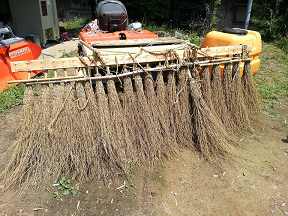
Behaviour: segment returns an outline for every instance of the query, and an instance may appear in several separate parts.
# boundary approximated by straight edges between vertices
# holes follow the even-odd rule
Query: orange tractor
[[[10,63],[13,61],[17,61],[32,60],[36,59],[40,56],[41,52],[41,47],[31,42],[27,42],[25,39],[21,38],[15,36],[9,26],[5,26],[0,28],[0,70],[1,68],[0,75],[0,92],[4,90],[13,84],[7,84],[7,81],[18,80],[24,80],[32,77],[42,72],[43,71],[37,71],[21,73],[12,73]]]
[[[96,9],[96,15],[97,19],[87,24],[82,30],[79,35],[79,39],[83,41],[88,44],[98,41],[111,41],[143,39],[149,39],[158,38],[158,35],[151,32],[147,30],[142,30],[142,24],[138,23],[137,27],[133,24],[128,25],[128,16],[127,11],[123,3],[117,0],[105,0],[98,3]],[[82,43],[79,46],[79,53],[81,54],[83,50]]]

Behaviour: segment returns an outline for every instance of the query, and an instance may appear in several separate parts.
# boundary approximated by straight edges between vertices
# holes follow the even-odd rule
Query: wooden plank
[[[79,81],[86,81],[87,79],[92,80],[112,79],[119,78],[140,73],[152,71],[171,70],[172,68],[176,68],[180,65],[175,64],[171,64],[167,67],[160,64],[158,64],[160,65],[153,68],[150,68],[148,64],[144,71],[143,69],[139,69],[135,71],[122,73],[117,75],[109,75],[92,77],[74,76],[65,77],[49,78],[36,79],[24,80],[7,81],[8,84],[19,83],[41,83],[58,82]],[[228,57],[216,60],[209,60],[199,61],[187,63],[186,67],[187,66],[192,65],[198,65],[202,67],[204,66],[208,66],[218,64],[237,62],[243,61],[243,59],[239,59],[227,58]],[[245,60],[252,60],[252,58],[249,58]]]
[[[80,59],[77,56],[72,58],[51,59],[45,60],[35,60],[25,61],[11,62],[11,71],[14,72],[30,71],[41,70],[53,70],[62,68],[66,69],[71,68],[81,68],[89,66],[101,66],[99,59],[91,57],[84,57]],[[126,50],[130,48],[125,48],[125,54],[120,53],[122,52],[117,52],[117,54],[113,54],[101,55],[103,59],[107,66],[123,65],[128,64],[133,64],[133,58],[136,62],[141,63],[158,62],[165,61],[166,57],[164,52],[161,54],[155,55],[144,51],[137,53],[130,53]],[[234,46],[226,46],[218,47],[204,48],[198,51],[197,57],[199,58],[208,56],[211,57],[224,56],[242,53],[242,45],[238,45]],[[182,57],[183,59],[184,49],[173,49],[181,59]],[[247,48],[249,53],[253,47],[250,44]],[[172,46],[167,46],[168,50]],[[170,60],[174,60],[177,58],[169,59]],[[156,53],[156,50],[152,51]]]
[[[133,60],[134,58],[136,62],[141,63],[157,62],[166,60],[166,57],[164,53],[160,55],[152,55],[148,53],[144,52],[140,53],[127,54],[117,55],[110,55],[102,56],[106,63],[111,66],[119,64],[117,65],[133,64]],[[179,57],[182,58],[183,58],[183,56],[184,50],[177,50],[176,52]],[[173,58],[171,59],[169,58],[168,60],[174,60],[177,58]],[[117,58],[117,63],[116,61]]]
[[[183,40],[174,38],[175,37],[166,37],[162,38],[144,39],[125,40],[121,40],[105,41],[97,41],[90,44],[94,47],[113,47],[132,46],[151,45],[158,44],[172,44],[179,43],[183,42]]]
[[[65,61],[65,64],[63,64],[62,59],[46,60],[37,60],[23,61],[11,62],[11,72],[18,72],[33,71],[41,69],[42,70],[52,70],[66,68],[81,68],[89,66],[101,66],[101,63],[97,60],[93,61],[92,57],[88,58],[87,56],[82,58],[85,64],[82,63],[79,58],[73,56],[69,61]],[[164,61],[166,59],[165,55],[152,55],[144,52],[139,55],[138,54],[112,55],[103,56],[104,61],[105,61],[107,66],[124,65],[129,64],[133,64],[133,57],[137,63],[142,63]],[[184,50],[181,50],[177,52],[180,58],[183,58],[183,54]],[[117,58],[117,63],[116,61]]]
[[[241,45],[235,45],[231,46],[225,46],[202,48],[201,51],[202,52],[206,54],[211,57],[222,56],[226,55],[241,54],[243,46]],[[247,50],[249,54],[252,50],[252,45],[247,45]]]
[[[116,48],[96,49],[103,55],[116,55],[128,53],[139,53],[143,52],[143,48],[144,49],[151,52],[162,52],[168,50],[166,49],[171,49],[176,50],[183,49],[185,45],[181,44],[179,45],[164,45],[156,46],[140,47],[130,47],[120,48]]]
[[[20,61],[11,62],[11,71],[14,72],[28,71],[43,70],[53,70],[61,68],[69,68],[86,67],[87,63],[88,65],[90,64],[90,60],[88,58],[84,58],[86,65],[82,63],[78,57],[73,57],[71,58],[51,59],[42,60],[38,60]]]
[[[188,45],[183,44],[179,44],[177,45],[162,45],[143,47],[124,47],[118,48],[120,47],[112,48],[103,48],[99,49],[93,48],[96,50],[102,54],[100,55],[116,55],[130,53],[140,53],[144,51],[141,49],[144,49],[151,52],[158,52],[165,51],[168,49],[174,49],[172,50],[182,49]],[[93,55],[93,51],[84,45],[84,50],[83,48],[84,53],[88,56],[92,56]]]
[[[177,51],[183,49],[188,46],[185,44],[181,44],[179,45],[153,46],[140,48],[132,47],[119,48],[107,49],[97,49],[98,53],[99,52],[103,55],[117,55],[127,53],[140,53],[144,51],[155,52],[161,52],[172,49],[173,50]],[[237,54],[241,54],[242,52],[242,45],[235,45],[231,46],[226,46],[214,47],[202,48],[198,53],[197,57],[203,57],[207,55],[211,57],[222,56]],[[252,47],[250,44],[247,48],[248,52],[252,52]]]

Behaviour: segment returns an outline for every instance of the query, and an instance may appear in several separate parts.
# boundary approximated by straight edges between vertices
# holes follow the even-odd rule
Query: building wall
[[[244,24],[246,16],[246,12],[248,0],[222,0],[220,5],[218,5],[217,10],[217,17],[219,18],[219,22],[217,23],[216,28],[220,29],[229,28],[244,28]],[[252,23],[250,21],[248,29],[253,30],[258,30],[258,27]],[[250,20],[252,16],[253,18],[253,8],[252,10]]]

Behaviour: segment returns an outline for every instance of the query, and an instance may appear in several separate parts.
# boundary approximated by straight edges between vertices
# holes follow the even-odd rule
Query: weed
[[[127,161],[127,162],[130,166],[133,162],[133,158],[129,158]]]
[[[33,90],[33,95],[35,96],[39,96],[40,95],[39,90],[38,88],[34,87]]]
[[[64,27],[69,35],[70,36],[77,37],[81,29],[82,28],[86,25],[85,24],[89,22],[91,20],[88,18],[80,18],[76,17],[73,19],[68,20],[64,19],[64,21],[60,22],[60,26]]]
[[[282,50],[287,54],[288,54],[288,36],[284,37],[281,38],[281,39],[274,42],[275,45]],[[286,58],[288,57],[286,56],[282,56]]]
[[[166,32],[170,34],[170,36],[185,40],[187,40],[194,44],[199,45],[201,44],[200,39],[200,37],[194,32],[192,32],[188,30],[183,30],[175,28],[174,27],[173,29],[171,24],[167,24],[165,23],[160,26],[158,26],[153,23],[145,24],[144,22],[143,27],[143,28],[152,32],[159,31],[161,31]]]
[[[261,139],[257,136],[253,136],[254,140],[261,141]]]
[[[157,31],[162,31],[171,33],[172,31],[172,26],[173,25],[164,23],[160,26],[158,26],[154,23],[153,22],[149,23],[143,23],[143,29],[144,29],[148,30],[152,32]]]
[[[70,192],[73,196],[74,194],[75,196],[76,192],[73,187],[70,186],[70,179],[66,180],[66,178],[64,177],[60,180],[58,190],[53,193],[55,198],[59,197],[59,193],[58,191],[63,191],[62,194],[63,195],[65,196],[69,194]]]
[[[136,188],[136,185],[135,184],[131,182],[130,185],[132,187]]]
[[[14,85],[10,87],[6,90],[0,93],[0,114],[4,114],[6,111],[6,110],[14,107],[18,105],[22,104],[23,97],[25,88],[25,84],[21,84],[17,86]]]
[[[64,19],[64,21],[59,23],[61,24],[60,25],[62,26],[67,30],[75,28],[79,28],[80,27],[86,23],[90,22],[89,21],[89,18],[82,18],[74,17],[74,19],[68,20]]]
[[[53,78],[54,76],[54,72],[53,71],[49,71],[48,74],[48,78]]]
[[[75,52],[73,51],[71,51],[67,53],[65,49],[61,50],[58,51],[62,52],[62,55],[59,57],[62,58],[66,58],[75,56]]]

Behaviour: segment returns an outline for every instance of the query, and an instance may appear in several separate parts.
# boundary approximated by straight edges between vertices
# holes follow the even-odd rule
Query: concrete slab
[[[38,58],[41,59],[48,59],[59,58],[64,55],[63,54],[64,52],[69,53],[78,49],[77,46],[79,42],[79,40],[72,40],[68,41],[65,41],[61,43],[48,43],[46,48],[42,49],[42,52],[40,57]]]

